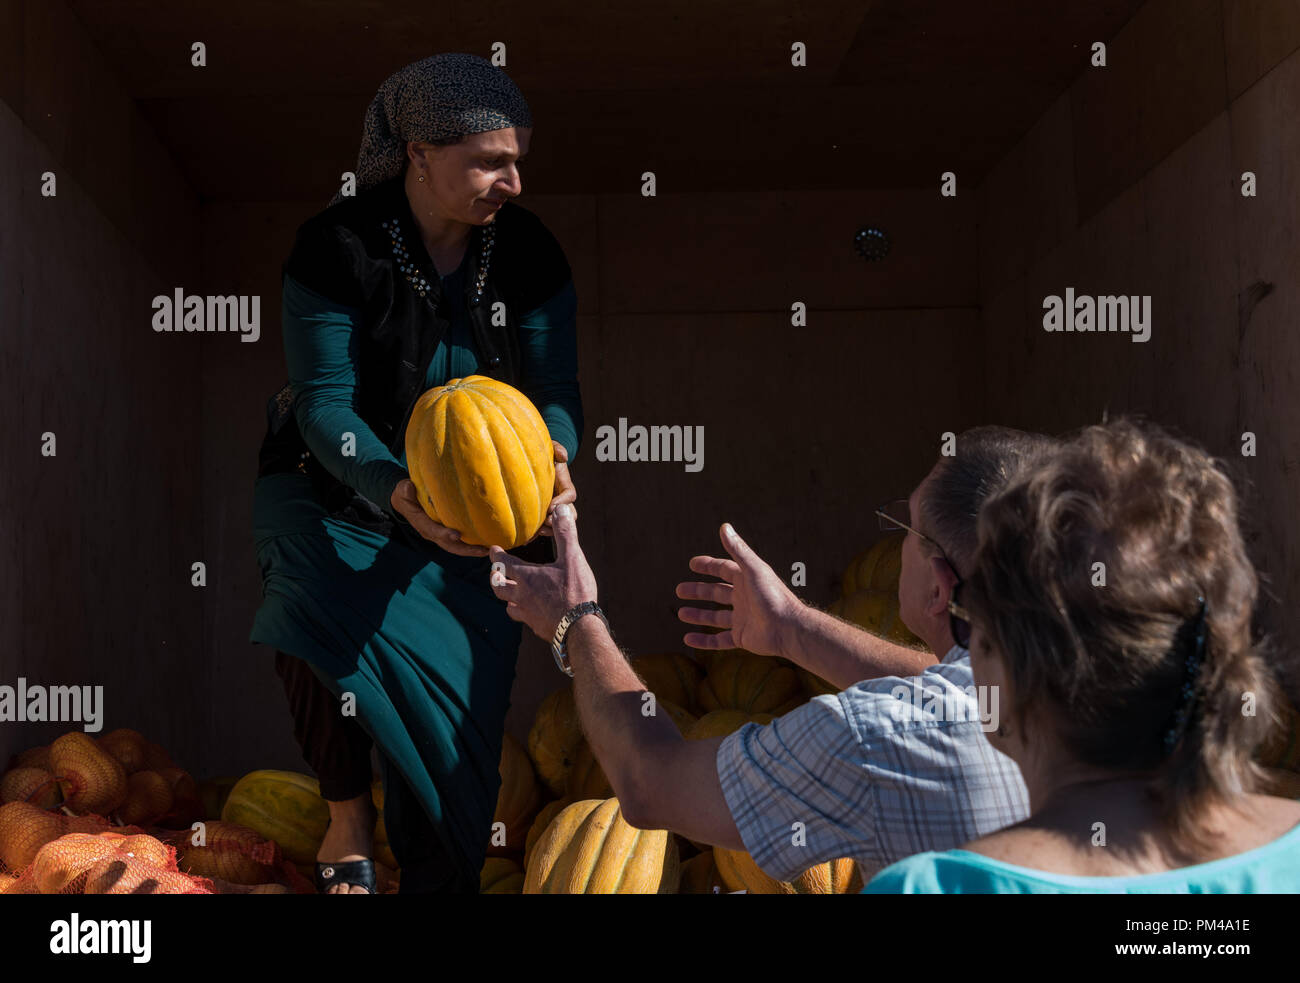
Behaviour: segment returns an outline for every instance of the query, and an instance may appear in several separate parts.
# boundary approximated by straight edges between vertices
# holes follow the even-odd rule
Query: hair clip
[[[1199,607],[1193,625],[1193,650],[1184,661],[1183,681],[1181,687],[1179,705],[1173,716],[1173,720],[1165,735],[1164,742],[1166,754],[1171,753],[1183,736],[1197,703],[1196,688],[1204,657],[1207,628],[1206,620],[1208,606],[1204,596],[1198,596]]]

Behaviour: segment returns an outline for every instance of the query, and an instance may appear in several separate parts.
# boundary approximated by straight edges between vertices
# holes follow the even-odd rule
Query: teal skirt
[[[385,812],[385,827],[397,859],[422,852],[415,839],[432,826],[457,867],[462,886],[476,885],[488,843],[500,783],[499,768],[505,719],[521,636],[521,625],[510,619],[489,585],[490,560],[453,555],[411,534],[386,535],[329,513],[315,497],[309,476],[282,472],[257,479],[254,497],[254,541],[263,580],[263,598],[249,638],[309,662],[335,695],[354,694],[357,720],[385,757],[386,806],[390,780],[395,770],[428,819]]]

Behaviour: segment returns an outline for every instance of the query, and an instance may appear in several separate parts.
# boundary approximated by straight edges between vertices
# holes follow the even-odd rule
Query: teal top
[[[1097,877],[1067,875],[1018,866],[965,850],[920,853],[881,870],[863,889],[863,894],[1215,894],[1300,893],[1300,824],[1279,838],[1255,849],[1214,861],[1157,873],[1131,876]]]
[[[476,890],[498,795],[502,740],[522,631],[490,587],[488,558],[455,555],[401,528],[385,532],[361,516],[329,513],[314,492],[311,475],[292,470],[260,476],[253,487],[253,540],[263,580],[263,596],[248,639],[309,662],[332,695],[353,694],[359,723],[379,748],[384,777],[386,831],[406,882],[427,890]],[[359,311],[336,303],[286,276],[282,281],[284,346],[298,427],[309,449],[331,473],[388,512],[395,482],[407,477],[404,452],[396,458],[356,412]],[[546,303],[519,318],[520,376],[515,385],[533,401],[554,439],[575,459],[583,424],[577,377],[576,292],[570,279]],[[441,281],[450,325],[427,370],[426,389],[478,372],[479,362],[464,296],[467,262]],[[355,455],[344,456],[340,434],[355,435]]]
[[[404,452],[395,458],[381,439],[355,414],[354,398],[358,385],[355,331],[361,312],[327,299],[286,275],[283,282],[283,332],[288,375],[295,394],[295,414],[305,443],[326,469],[382,509],[389,510],[392,489],[408,475]],[[521,316],[518,327],[521,356],[521,377],[516,385],[538,408],[552,437],[566,448],[570,462],[576,457],[583,420],[577,380],[577,343],[573,325],[578,304],[572,279],[543,306]],[[444,297],[451,307],[450,328],[437,347],[425,377],[425,390],[480,371],[464,296],[464,260],[458,270],[441,277]],[[345,456],[336,435],[348,432],[355,434],[355,456]]]

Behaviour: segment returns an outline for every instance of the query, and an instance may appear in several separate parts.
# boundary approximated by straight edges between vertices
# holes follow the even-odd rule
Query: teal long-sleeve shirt
[[[361,312],[328,299],[287,276],[283,277],[282,328],[288,375],[295,394],[294,415],[307,447],[329,472],[391,515],[390,495],[398,482],[409,477],[404,454],[397,459],[358,414],[357,330]],[[521,316],[518,329],[521,354],[521,376],[518,387],[539,409],[552,438],[565,447],[570,461],[575,460],[584,423],[577,377],[576,293],[572,279],[544,305]],[[463,269],[442,278],[443,292],[452,305],[451,327],[434,352],[425,380],[425,390],[480,371],[463,294]],[[343,455],[343,433],[355,435],[355,456]]]

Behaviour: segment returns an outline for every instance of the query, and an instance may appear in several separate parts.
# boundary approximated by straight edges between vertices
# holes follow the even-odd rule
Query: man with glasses
[[[867,874],[914,853],[955,847],[1028,817],[1028,800],[1019,770],[985,740],[967,649],[969,631],[953,598],[975,550],[976,520],[982,501],[1052,451],[1054,439],[999,427],[981,427],[958,436],[955,455],[941,458],[902,506],[877,509],[882,524],[905,530],[899,590],[900,617],[941,659],[898,646],[800,601],[782,579],[725,523],[720,536],[729,558],[693,557],[690,568],[718,580],[678,584],[679,597],[718,604],[720,609],[682,607],[680,620],[721,631],[685,635],[686,644],[701,649],[742,648],[761,655],[783,656],[845,689],[834,696],[821,696],[764,726],[751,723],[725,738],[685,742],[667,715],[643,716],[643,685],[614,642],[596,600],[596,580],[580,550],[574,521],[561,513],[555,520],[557,561],[546,565],[527,564],[493,547],[493,588],[511,616],[551,643],[558,664],[575,679],[575,698],[585,733],[632,826],[672,830],[697,841],[749,852],[766,873],[784,881],[823,861],[851,855]]]

